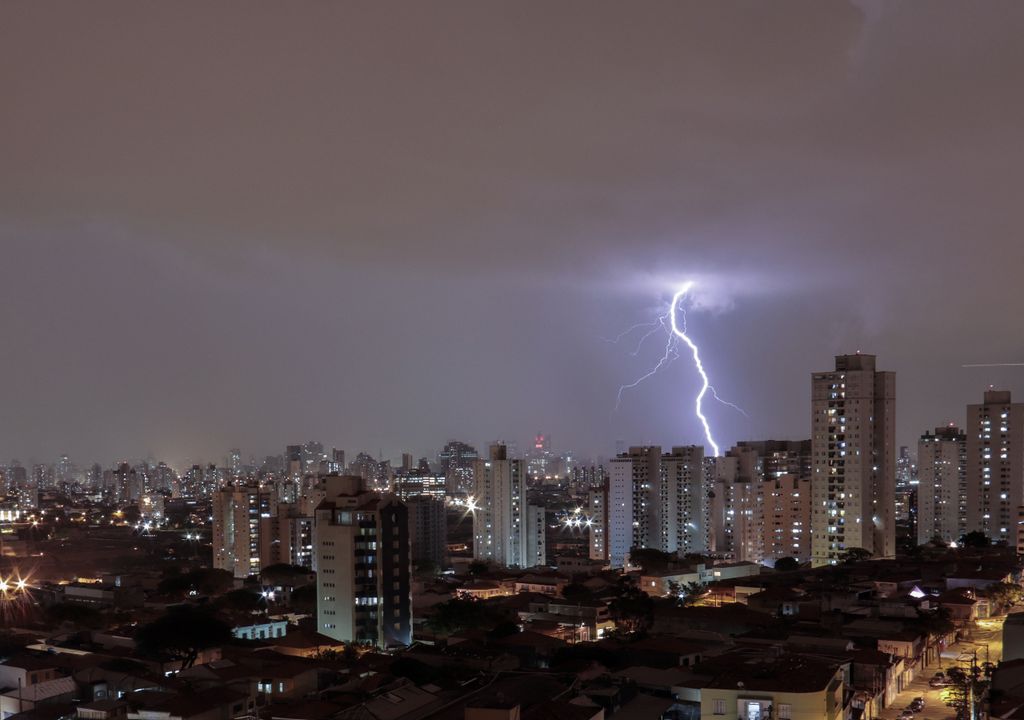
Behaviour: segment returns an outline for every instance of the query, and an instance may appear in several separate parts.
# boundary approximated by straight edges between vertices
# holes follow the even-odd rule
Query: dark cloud
[[[1024,345],[1014,320],[1023,311],[1020,188],[1024,186],[1022,6],[1019,2],[807,2],[601,3],[19,3],[0,8],[0,311],[5,337],[0,364],[6,387],[0,419],[0,456],[48,457],[64,449],[85,457],[144,454],[216,459],[229,444],[263,453],[290,439],[315,437],[347,447],[425,452],[451,434],[478,441],[548,429],[559,443],[590,453],[609,452],[615,440],[698,441],[690,410],[694,373],[680,361],[666,376],[632,392],[613,417],[615,389],[657,360],[599,340],[655,313],[681,278],[697,277],[703,310],[690,319],[722,393],[747,407],[750,418],[715,409],[719,439],[808,434],[809,372],[828,367],[835,352],[871,350],[898,375],[900,441],[952,417],[990,381],[1023,391],[1019,371],[961,370],[961,362],[1023,358]]]

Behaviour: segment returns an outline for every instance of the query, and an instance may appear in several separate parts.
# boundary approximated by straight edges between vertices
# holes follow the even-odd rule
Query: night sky
[[[898,443],[911,445],[923,430],[957,420],[991,382],[1024,396],[1024,368],[964,369],[962,363],[1024,361],[1024,6],[1023,2],[593,2],[69,2],[0,4],[0,460],[51,461],[62,451],[81,463],[122,457],[219,462],[236,445],[247,458],[312,438],[353,451],[433,453],[450,436],[478,443],[548,431],[557,447],[595,456],[614,453],[615,442],[695,443],[703,439],[692,413],[697,374],[683,359],[627,395],[614,414],[616,389],[652,367],[663,348],[653,340],[634,358],[632,345],[601,340],[658,314],[682,280],[698,281],[688,323],[719,393],[748,410],[708,407],[720,446],[742,439],[809,436],[810,372],[832,368],[832,355],[863,350],[897,373]]]

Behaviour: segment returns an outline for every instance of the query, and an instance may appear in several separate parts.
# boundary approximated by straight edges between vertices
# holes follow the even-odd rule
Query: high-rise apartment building
[[[631,548],[652,548],[671,553],[705,553],[708,549],[708,495],[703,448],[699,446],[674,447],[665,455],[659,446],[631,447],[610,461],[607,494],[602,522],[597,528],[604,536],[604,551],[611,566],[620,567],[626,562]]]
[[[716,556],[722,556],[737,561],[762,562],[765,556],[764,543],[764,489],[761,459],[756,449],[744,447],[733,447],[722,456],[713,459],[714,475],[711,524],[713,529],[712,549]]]
[[[477,450],[469,444],[455,440],[450,440],[438,454],[438,462],[441,473],[446,477],[448,494],[467,493],[472,493],[474,489],[473,472],[474,464],[479,458]]]
[[[226,485],[212,494],[212,536],[214,568],[228,570],[235,578],[245,578],[251,575],[258,575],[262,566],[260,557],[261,547],[261,522],[277,515],[277,499],[273,488],[262,488],[255,484]]]
[[[708,489],[706,479],[704,448],[700,446],[682,446],[673,448],[661,457],[659,526],[662,551],[683,554],[691,553],[703,554],[708,552],[710,510],[708,506]]]
[[[313,535],[317,566],[317,624],[319,632],[342,642],[370,643],[384,648],[409,645],[412,638],[411,568],[408,516],[406,506],[394,496],[384,496],[364,490],[362,478],[351,476],[328,476],[325,480],[327,498],[316,508]]]
[[[717,556],[735,560],[761,563],[774,561],[784,557],[793,557],[802,561],[810,558],[810,520],[811,506],[810,473],[811,441],[788,441],[766,440],[740,442],[721,457],[711,459],[713,484],[711,507],[711,551]]]
[[[474,554],[475,559],[491,561],[501,566],[526,568],[546,564],[546,549],[544,508],[528,505],[526,494],[526,469],[523,460],[509,458],[505,445],[491,445],[488,460],[475,460],[473,468],[475,509],[473,514]]]
[[[926,432],[919,440],[918,449],[916,508],[917,529],[916,544],[924,544],[937,537],[947,543],[958,540],[966,531],[966,498],[967,494],[966,477],[966,435],[952,424],[946,427],[936,427],[934,434]]]
[[[603,484],[591,486],[588,492],[588,519],[589,523],[588,530],[589,556],[591,560],[609,561],[609,551],[607,541],[609,490],[609,486],[606,480]]]
[[[427,467],[422,466],[400,471],[393,478],[393,491],[400,499],[405,500],[414,497],[427,497],[444,502],[446,495],[446,480],[443,474],[433,472]]]
[[[446,478],[441,474],[432,472],[423,460],[418,467],[410,467],[397,473],[393,482],[393,490],[397,497],[407,505],[409,515],[412,558],[415,564],[429,562],[440,568],[444,564],[447,550],[447,520],[445,504],[446,490]]]
[[[968,405],[965,431],[966,439],[967,531],[979,530],[994,540],[1006,540],[1012,544],[1015,540],[1016,534],[1014,530],[1018,515],[1018,507],[1024,505],[1024,403],[1013,403],[1009,391],[990,390],[985,392],[982,404]]]
[[[875,355],[856,354],[836,356],[834,371],[813,373],[812,379],[812,562],[817,565],[836,563],[850,548],[863,548],[876,557],[892,557],[895,552],[895,373],[876,370]]]
[[[312,513],[303,515],[298,504],[292,503],[282,503],[277,506],[276,513],[260,519],[260,565],[262,569],[278,564],[287,564],[316,570],[316,558],[312,539],[313,523]]]

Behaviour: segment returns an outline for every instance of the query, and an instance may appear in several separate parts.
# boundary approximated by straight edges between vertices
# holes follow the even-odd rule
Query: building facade
[[[1012,544],[1015,538],[1014,525],[1017,519],[1017,507],[1024,505],[1024,403],[1013,403],[1010,391],[989,390],[985,392],[982,403],[967,406],[966,433],[967,514],[966,529],[970,531],[980,531],[994,540],[1007,540]]]
[[[528,504],[526,494],[526,469],[523,460],[509,458],[506,446],[495,444],[490,447],[488,460],[475,460],[473,468],[475,508],[473,512],[474,558],[495,563],[501,566],[526,568],[546,564],[546,531],[543,519],[545,509]]]
[[[394,496],[383,496],[363,489],[363,479],[352,476],[329,476],[323,480],[327,485],[327,498],[317,507],[314,518],[313,536],[317,562],[317,628],[320,633],[342,642],[370,643],[379,647],[407,646],[412,640],[411,563],[408,513],[406,506]]]
[[[212,536],[214,568],[230,571],[235,578],[245,578],[251,575],[258,575],[261,569],[261,529],[264,521],[277,515],[277,505],[276,494],[272,487],[263,488],[256,484],[226,485],[212,494]]]
[[[926,432],[918,441],[917,530],[917,544],[924,544],[937,537],[946,543],[958,540],[966,531],[966,435],[954,425],[935,428],[934,434]]]
[[[876,557],[893,557],[895,552],[895,373],[876,370],[875,355],[856,354],[836,356],[834,371],[812,373],[812,562],[817,565],[837,563],[848,549],[863,548]]]

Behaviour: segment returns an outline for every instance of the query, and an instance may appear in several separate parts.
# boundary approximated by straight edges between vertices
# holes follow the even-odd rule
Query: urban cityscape
[[[145,4],[101,2],[0,5],[0,88],[14,112],[0,114],[0,325],[7,339],[0,363],[0,720],[1024,720],[1024,351],[1021,223],[1024,5],[914,2],[503,3]]]

